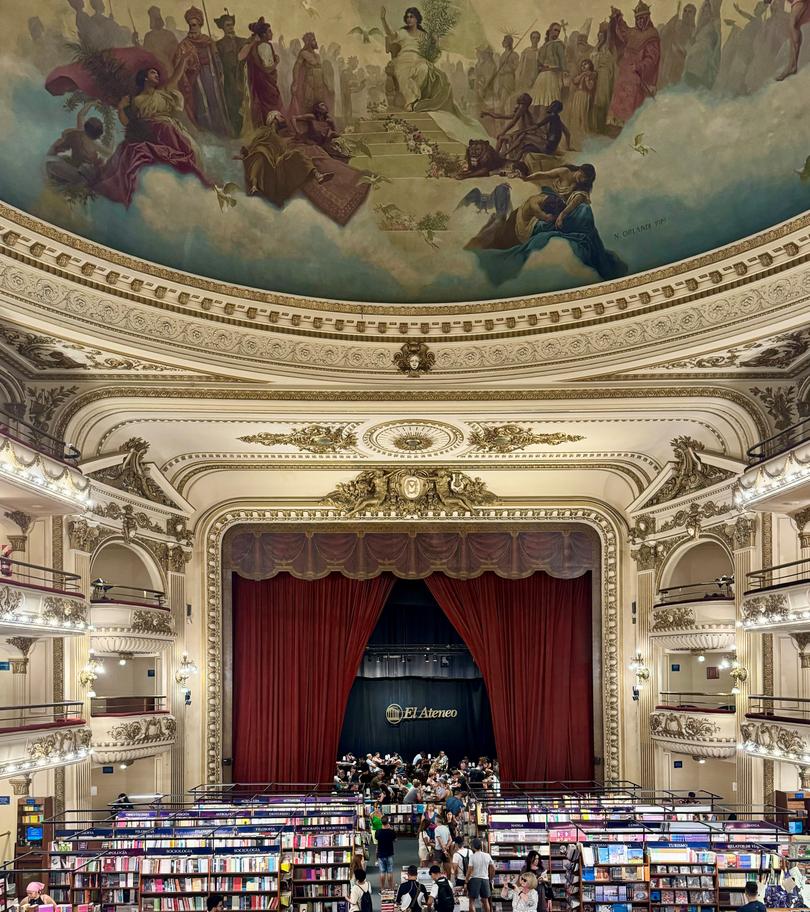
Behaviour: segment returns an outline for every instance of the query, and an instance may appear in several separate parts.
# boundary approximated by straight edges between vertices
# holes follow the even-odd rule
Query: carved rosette
[[[736,740],[734,730],[734,714],[720,714],[713,716],[696,713],[669,711],[655,711],[650,716],[650,736],[665,749],[678,753],[699,757],[725,758],[734,756],[736,749]]]

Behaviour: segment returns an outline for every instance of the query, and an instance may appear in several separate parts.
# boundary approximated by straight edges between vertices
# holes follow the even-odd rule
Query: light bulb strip
[[[85,506],[90,506],[90,482],[78,470],[64,465],[56,475],[48,470],[48,464],[42,455],[36,453],[31,460],[27,461],[17,453],[10,439],[0,437],[0,474],[4,474],[24,484],[45,490]]]
[[[755,756],[761,757],[765,759],[770,759],[792,763],[803,766],[810,766],[810,754],[800,754],[796,752],[792,752],[784,751],[778,748],[765,748],[754,741],[749,739],[738,744],[738,749]]]
[[[0,763],[0,778],[5,778],[16,775],[29,774],[40,771],[78,763],[85,759],[90,759],[90,748],[81,748],[75,751],[54,752],[45,757],[34,759],[28,758],[11,760]]]
[[[765,627],[784,627],[799,623],[810,623],[810,609],[798,612],[793,612],[786,615],[782,613],[764,614],[758,617],[745,619],[741,624],[745,629],[754,630]],[[807,587],[806,582],[800,585]]]

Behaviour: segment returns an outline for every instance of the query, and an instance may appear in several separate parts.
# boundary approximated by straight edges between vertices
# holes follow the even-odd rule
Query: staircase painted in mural
[[[373,172],[391,180],[427,177],[431,162],[430,155],[425,152],[409,150],[408,133],[403,129],[390,127],[390,120],[381,114],[378,118],[358,121],[354,126],[354,133],[349,135],[347,139],[355,138],[366,145],[371,153],[371,158],[363,154],[353,157],[350,162],[353,167]],[[421,134],[422,141],[431,145],[436,144],[441,152],[454,156],[465,156],[465,145],[450,138],[439,126],[430,113],[395,112],[395,118],[406,123]]]

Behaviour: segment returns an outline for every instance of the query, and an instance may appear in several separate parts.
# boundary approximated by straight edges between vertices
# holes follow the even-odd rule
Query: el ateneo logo
[[[404,721],[422,719],[426,720],[455,718],[459,715],[457,709],[439,709],[427,707],[414,707],[416,706],[403,707],[398,704],[390,704],[386,709],[386,721],[390,724],[396,726]]]

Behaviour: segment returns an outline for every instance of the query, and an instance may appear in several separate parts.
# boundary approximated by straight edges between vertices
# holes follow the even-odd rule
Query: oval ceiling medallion
[[[455,449],[463,443],[464,437],[460,430],[448,424],[433,421],[401,422],[394,421],[374,426],[363,435],[363,444],[380,454],[400,456],[432,456],[444,454]]]

